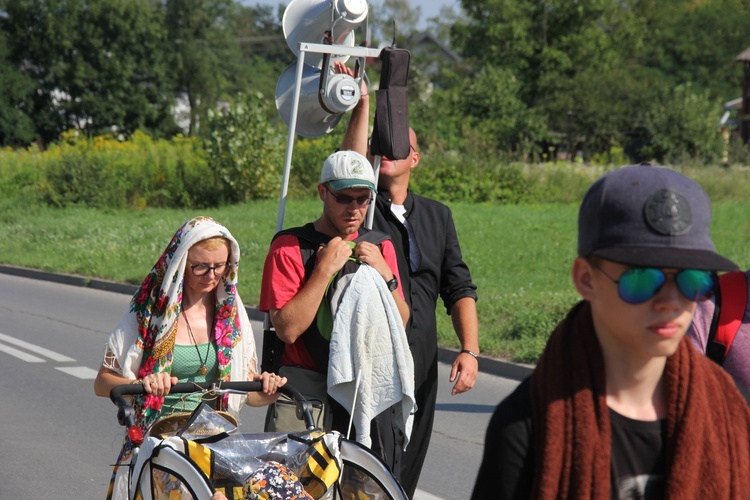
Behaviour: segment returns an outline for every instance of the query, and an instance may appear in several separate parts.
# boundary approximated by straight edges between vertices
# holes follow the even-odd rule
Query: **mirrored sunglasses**
[[[661,289],[666,281],[667,275],[661,269],[651,268],[631,268],[624,272],[619,279],[615,279],[610,276],[599,267],[595,266],[608,278],[617,285],[619,297],[625,302],[631,304],[641,304],[653,298]],[[692,301],[696,301],[709,295],[716,283],[717,277],[714,271],[690,269],[685,269],[669,275],[673,275],[678,288],[683,296]]]

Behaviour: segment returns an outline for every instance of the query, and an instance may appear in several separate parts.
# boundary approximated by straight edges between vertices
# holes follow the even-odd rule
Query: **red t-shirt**
[[[267,312],[272,309],[279,310],[301,290],[305,283],[305,271],[301,256],[298,237],[290,234],[280,236],[273,241],[265,261],[262,280],[259,310]],[[286,345],[284,351],[281,362],[281,366],[297,366],[317,371],[318,368],[300,337],[296,342]],[[403,299],[403,295],[394,246],[390,240],[385,240],[380,245],[384,259],[398,280],[398,291]],[[350,240],[356,239],[360,234],[351,235]]]

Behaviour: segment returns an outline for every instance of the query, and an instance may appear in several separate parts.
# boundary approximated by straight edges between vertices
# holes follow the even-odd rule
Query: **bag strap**
[[[748,300],[747,280],[744,272],[740,271],[727,273],[719,277],[719,285],[716,290],[715,307],[706,348],[706,355],[715,362],[722,366],[729,352],[732,343],[742,323]]]
[[[408,87],[408,76],[410,61],[410,53],[406,50],[393,47],[385,47],[379,55],[382,62],[380,86],[376,93],[376,109],[370,148],[371,154],[375,156],[379,155],[394,159],[404,159],[409,157],[410,151]]]

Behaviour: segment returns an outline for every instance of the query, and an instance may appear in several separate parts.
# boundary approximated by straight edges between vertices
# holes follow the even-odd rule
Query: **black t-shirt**
[[[612,481],[612,500],[629,499],[663,499],[666,469],[664,447],[666,420],[654,421],[642,421],[631,419],[610,410],[612,463],[611,475]]]
[[[530,378],[526,378],[496,409],[487,428],[483,459],[471,499],[528,499],[531,495],[534,472],[534,457],[531,416]],[[611,484],[612,499],[663,499],[666,468],[664,449],[665,421],[646,422],[630,419],[610,410],[612,463]]]

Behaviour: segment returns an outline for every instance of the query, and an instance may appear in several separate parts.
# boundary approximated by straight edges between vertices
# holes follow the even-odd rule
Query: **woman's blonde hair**
[[[231,245],[228,239],[224,237],[220,236],[215,236],[198,242],[194,246],[202,248],[208,250],[214,250],[221,247],[223,245],[225,245],[229,251],[229,256],[231,261]]]

